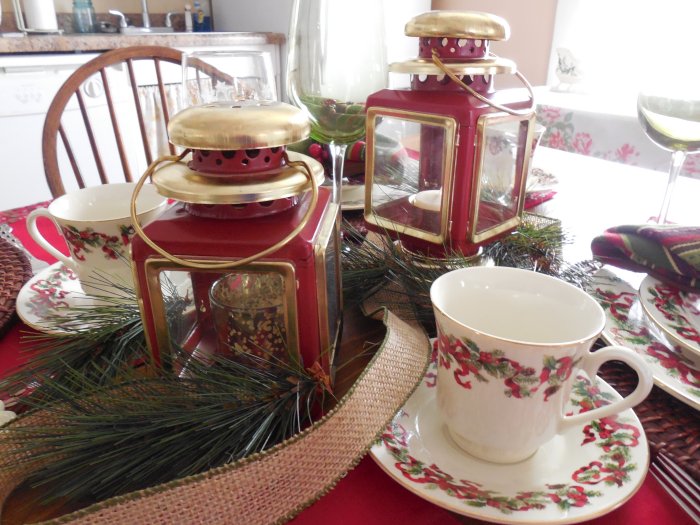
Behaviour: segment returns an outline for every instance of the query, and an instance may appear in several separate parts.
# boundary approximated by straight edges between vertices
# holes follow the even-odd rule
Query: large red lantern
[[[176,201],[172,207],[138,233],[131,245],[137,289],[148,341],[155,359],[160,359],[174,347],[203,357],[220,351],[236,357],[257,356],[265,360],[285,360],[311,367],[318,363],[329,373],[341,317],[339,249],[339,213],[326,188],[317,187],[324,177],[322,165],[307,156],[286,151],[286,145],[307,138],[310,129],[306,115],[291,105],[274,102],[215,103],[189,108],[175,115],[168,126],[171,142],[192,152],[181,161],[160,163],[152,172],[152,182],[161,194]],[[174,322],[168,315],[168,294],[174,291],[190,300],[191,307]]]
[[[411,252],[438,257],[454,252],[468,256],[478,253],[479,247],[515,229],[521,221],[527,172],[531,153],[530,145],[534,124],[532,91],[512,61],[489,55],[489,41],[508,39],[510,29],[504,19],[487,13],[436,11],[417,16],[406,25],[406,35],[419,37],[419,59],[390,65],[390,72],[411,74],[410,89],[386,89],[373,94],[367,99],[367,142],[365,218],[371,228],[399,238],[403,248]],[[519,76],[528,89],[530,98],[523,96],[523,90],[495,90],[495,75],[514,73]]]

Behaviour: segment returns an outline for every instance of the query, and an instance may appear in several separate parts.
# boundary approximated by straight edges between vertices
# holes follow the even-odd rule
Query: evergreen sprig
[[[375,237],[367,238],[350,223],[346,221],[343,224],[343,242],[341,250],[342,266],[343,297],[345,306],[349,307],[360,304],[382,288],[386,283],[386,278],[389,260],[386,253],[387,246],[383,239]]]
[[[43,321],[46,327],[53,330],[48,333],[31,334],[26,336],[23,351],[26,361],[0,381],[0,390],[16,397],[23,405],[29,397],[42,397],[48,377],[59,383],[67,371],[78,371],[88,380],[98,385],[110,385],[125,372],[148,363],[149,357],[140,312],[133,288],[112,282],[105,275],[94,275],[89,284],[95,289],[111,293],[102,295],[79,297],[71,307],[58,308],[49,313]],[[164,280],[164,292],[167,318],[174,320],[180,317],[191,302],[189,298],[180,296],[176,288],[169,280]],[[66,380],[66,386],[76,387],[81,384]]]
[[[67,367],[60,381],[46,378],[41,401],[31,397],[29,401],[35,408],[5,428],[3,440],[18,447],[14,459],[0,458],[0,469],[13,469],[28,465],[38,468],[27,481],[32,487],[48,487],[43,504],[59,498],[76,501],[102,499],[205,471],[269,448],[303,429],[322,404],[323,390],[321,381],[302,369],[280,362],[270,362],[251,356],[246,363],[214,355],[205,363],[183,355],[172,369],[181,370],[179,374],[165,373],[153,378],[131,377],[116,385],[105,386],[86,378],[81,371]],[[29,424],[22,421],[38,414],[39,409],[42,415],[40,422]]]

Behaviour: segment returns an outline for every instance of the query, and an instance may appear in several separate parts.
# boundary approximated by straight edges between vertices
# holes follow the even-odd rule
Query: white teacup
[[[596,301],[583,291],[556,278],[525,270],[501,267],[474,267],[452,271],[435,280],[430,293],[438,329],[437,401],[451,438],[464,450],[480,459],[500,463],[514,463],[528,458],[556,434],[589,421],[616,414],[641,402],[653,387],[652,377],[641,357],[628,348],[612,346],[590,353],[591,346],[605,327],[605,314]],[[635,370],[639,378],[637,388],[625,398],[583,413],[565,416],[564,411],[577,373],[581,370],[594,379],[600,364],[610,360],[623,361]]]
[[[118,292],[104,282],[107,281],[116,285],[133,287],[129,248],[134,232],[130,215],[130,202],[135,183],[119,183],[89,187],[65,194],[52,202],[48,207],[34,210],[27,218],[28,232],[41,247],[76,273],[86,295],[111,295]],[[137,203],[137,214],[141,225],[149,224],[164,208],[168,200],[157,193],[155,187],[146,184],[140,193]],[[67,257],[49,243],[38,230],[36,222],[39,217],[46,217],[52,220],[65,239],[71,255]]]

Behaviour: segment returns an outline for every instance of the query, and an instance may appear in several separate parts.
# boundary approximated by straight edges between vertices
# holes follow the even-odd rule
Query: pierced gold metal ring
[[[138,221],[136,210],[136,204],[139,193],[146,181],[160,164],[164,162],[179,162],[191,151],[187,149],[179,155],[174,155],[161,157],[153,162],[144,173],[137,183],[132,196],[130,207],[130,212],[134,230],[148,246],[173,263],[187,267],[199,269],[226,269],[233,268],[247,264],[275,252],[292,240],[306,225],[315,209],[318,199],[318,185],[309,166],[303,161],[291,161],[285,152],[285,162],[291,166],[301,167],[309,179],[312,193],[311,201],[307,210],[299,223],[289,234],[273,245],[251,256],[238,260],[219,263],[206,263],[182,258],[171,254],[159,246],[146,235]]]

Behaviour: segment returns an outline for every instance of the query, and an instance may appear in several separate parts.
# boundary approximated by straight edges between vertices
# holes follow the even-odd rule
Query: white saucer
[[[700,355],[681,346],[672,344],[644,312],[634,281],[640,275],[609,267],[605,267],[596,273],[589,292],[606,311],[606,326],[602,335],[608,344],[622,345],[632,349],[643,356],[653,375],[655,384],[676,398],[699,411],[700,409]]]
[[[482,461],[462,451],[449,437],[438,410],[435,395],[435,366],[433,362],[421,384],[370,451],[379,466],[404,487],[425,499],[456,513],[496,523],[533,523],[562,524],[586,521],[610,512],[628,500],[642,484],[648,468],[649,459],[648,444],[640,422],[632,410],[625,410],[620,416],[605,419],[619,427],[605,439],[600,433],[601,420],[575,428],[555,437],[530,458],[517,464],[501,465]],[[599,378],[594,388],[586,379],[578,377],[572,398],[576,402],[619,398],[618,394]],[[567,409],[578,412],[581,408],[571,403]],[[608,431],[613,429],[606,423],[602,430]]]
[[[642,282],[639,289],[639,294],[642,306],[647,314],[651,318],[670,340],[700,355],[700,293],[690,293],[682,292],[672,284],[661,281],[651,276],[647,276]]]
[[[60,315],[61,309],[71,308],[79,305],[83,306],[92,304],[90,299],[84,294],[77,276],[73,271],[60,262],[54,264],[35,275],[23,286],[18,295],[16,302],[16,309],[19,317],[27,325],[36,330],[47,333],[60,333],[65,331],[46,320],[50,316]]]

